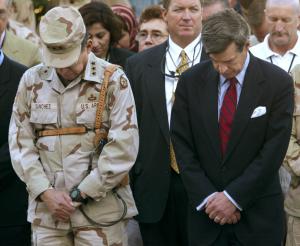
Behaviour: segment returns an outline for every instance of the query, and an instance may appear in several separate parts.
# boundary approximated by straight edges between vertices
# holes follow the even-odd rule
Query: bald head
[[[296,12],[297,10],[297,14],[298,12],[299,14],[300,6],[299,0],[267,0],[266,3],[266,9],[270,8],[271,7],[277,6],[278,7],[292,7]]]

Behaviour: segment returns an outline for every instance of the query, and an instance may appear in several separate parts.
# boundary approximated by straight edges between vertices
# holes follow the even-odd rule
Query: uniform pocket
[[[42,124],[53,124],[57,123],[58,114],[57,111],[57,104],[55,103],[32,103],[31,106],[31,110],[30,121],[31,123]]]
[[[95,124],[96,114],[96,112],[98,104],[97,102],[94,102],[90,103],[81,103],[77,104],[76,109],[76,123],[79,124],[83,125],[90,129],[93,129]]]

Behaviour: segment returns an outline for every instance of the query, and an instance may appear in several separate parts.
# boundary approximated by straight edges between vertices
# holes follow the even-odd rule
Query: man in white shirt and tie
[[[168,40],[162,44],[144,51],[127,60],[126,73],[131,84],[135,98],[137,109],[140,139],[139,153],[134,167],[131,172],[131,182],[134,196],[139,212],[136,218],[139,223],[143,240],[145,246],[184,246],[188,245],[186,220],[188,203],[186,193],[183,186],[170,139],[169,128],[171,111],[174,100],[174,95],[179,77],[188,68],[207,58],[202,46],[201,37],[201,21],[202,17],[200,0],[164,0],[163,4],[164,8],[164,18],[168,26],[169,36]]]

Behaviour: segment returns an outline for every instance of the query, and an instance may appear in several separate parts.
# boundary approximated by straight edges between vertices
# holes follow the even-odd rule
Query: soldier
[[[22,77],[14,105],[9,134],[10,149],[13,166],[18,175],[26,184],[29,195],[28,219],[32,224],[34,245],[107,245],[128,245],[125,230],[127,219],[137,214],[137,212],[128,181],[128,173],[135,161],[138,147],[138,133],[134,99],[128,81],[121,68],[112,69],[111,64],[98,58],[91,51],[91,40],[87,40],[85,25],[78,11],[72,7],[57,7],[50,10],[41,20],[40,29],[44,63],[30,69]],[[106,98],[102,97],[108,76],[110,70],[111,74],[106,93]],[[100,132],[101,141],[94,141]],[[99,129],[99,118],[102,123]],[[103,113],[99,114],[103,105]]]
[[[286,195],[285,200],[284,206],[287,214],[287,231],[286,246],[293,246],[300,245],[299,230],[300,232],[300,146],[299,142],[300,138],[300,66],[298,63],[291,72],[295,83],[295,103],[292,132],[287,153],[284,161],[284,165],[289,171],[291,175],[291,181],[290,186]]]

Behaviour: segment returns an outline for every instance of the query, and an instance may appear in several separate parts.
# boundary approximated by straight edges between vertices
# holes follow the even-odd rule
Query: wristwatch
[[[72,200],[72,201],[77,202],[84,203],[88,200],[87,199],[82,197],[81,192],[78,188],[79,187],[75,187],[73,188],[72,188],[69,194]]]

